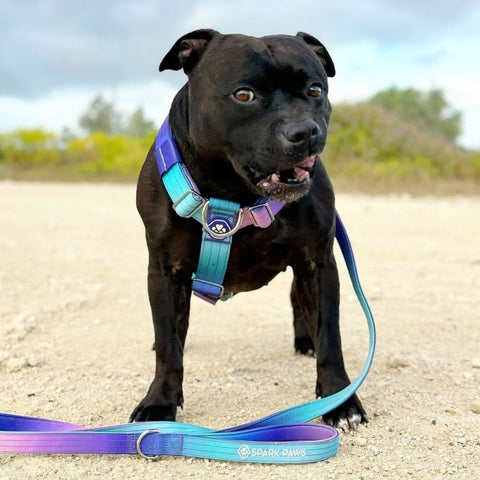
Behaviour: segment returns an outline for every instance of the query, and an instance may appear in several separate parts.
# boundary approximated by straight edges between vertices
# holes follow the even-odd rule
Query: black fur
[[[319,157],[311,168],[304,162],[324,150],[331,107],[327,95],[328,88],[327,77],[336,73],[329,53],[320,42],[308,34],[256,38],[239,35],[223,35],[212,30],[200,30],[186,35],[177,41],[160,65],[160,70],[184,68],[189,82],[179,91],[172,104],[170,115],[172,129],[185,163],[204,197],[216,197],[238,202],[244,206],[252,205],[261,194],[288,202],[269,228],[246,227],[235,234],[224,284],[226,291],[237,293],[260,288],[290,265],[294,273],[291,297],[294,315],[295,349],[301,353],[315,352],[317,363],[316,395],[326,396],[343,388],[350,382],[344,367],[339,327],[339,279],[332,249],[335,233],[333,189]],[[152,147],[149,152],[138,181],[137,206],[144,223],[149,254],[148,289],[155,331],[156,370],[154,379],[146,396],[132,413],[131,421],[175,420],[177,406],[183,405],[183,350],[188,327],[192,273],[196,271],[201,239],[201,225],[193,219],[180,218],[174,211],[158,172]],[[343,428],[347,425],[353,427],[367,418],[358,397],[354,396],[324,418],[327,422]],[[286,181],[287,177],[297,175],[299,165],[310,173],[307,181]],[[249,90],[255,95],[251,101],[238,100],[234,94],[240,90]]]

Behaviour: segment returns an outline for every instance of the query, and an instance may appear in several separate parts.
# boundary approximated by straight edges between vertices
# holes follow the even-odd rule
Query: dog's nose
[[[313,119],[309,119],[300,122],[290,123],[285,126],[283,133],[288,142],[297,146],[301,146],[303,143],[306,146],[315,144],[318,139],[320,135],[320,129],[317,123]]]

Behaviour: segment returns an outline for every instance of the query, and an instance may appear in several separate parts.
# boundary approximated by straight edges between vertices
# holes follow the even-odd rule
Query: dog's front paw
[[[147,394],[144,398],[134,410],[129,418],[129,422],[164,421],[176,421],[177,406],[183,407],[184,398],[181,384],[175,388],[168,388],[168,382],[154,379],[149,389]]]
[[[144,401],[142,401],[134,410],[129,418],[129,422],[163,421],[175,421],[177,407],[173,405],[164,406],[158,405],[151,405]]]
[[[177,406],[183,407],[183,396],[179,395],[178,399],[176,404],[172,403],[168,403],[164,400],[160,401],[147,395],[133,411],[128,422],[164,421],[176,421]]]
[[[324,421],[329,425],[334,427],[339,430],[346,432],[350,430],[355,429],[362,423],[368,423],[368,418],[364,410],[360,401],[356,395],[354,395],[341,405],[323,416]]]

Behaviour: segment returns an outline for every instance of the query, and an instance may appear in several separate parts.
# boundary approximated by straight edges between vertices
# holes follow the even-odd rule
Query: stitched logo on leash
[[[238,450],[238,454],[240,458],[245,459],[249,457],[250,453],[250,448],[246,445],[241,445]]]
[[[250,457],[276,458],[285,457],[293,458],[296,457],[306,457],[306,448],[263,448],[257,447],[250,449],[248,445],[242,445],[237,449],[238,456],[242,459],[246,459]]]

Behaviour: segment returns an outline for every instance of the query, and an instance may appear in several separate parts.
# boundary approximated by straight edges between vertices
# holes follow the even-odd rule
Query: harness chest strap
[[[235,218],[235,216],[240,217],[239,210],[239,204],[233,202],[219,201],[218,199],[212,198],[205,207],[204,212],[205,226],[202,232],[202,240],[197,271],[194,275],[192,281],[192,289],[195,295],[211,303],[215,303],[219,299],[226,299],[230,296],[224,292],[223,286],[223,282],[229,259],[230,249],[232,242],[232,235],[224,236],[220,234],[233,230],[228,220]],[[241,219],[237,218],[237,225]],[[211,230],[210,234],[207,229]]]

